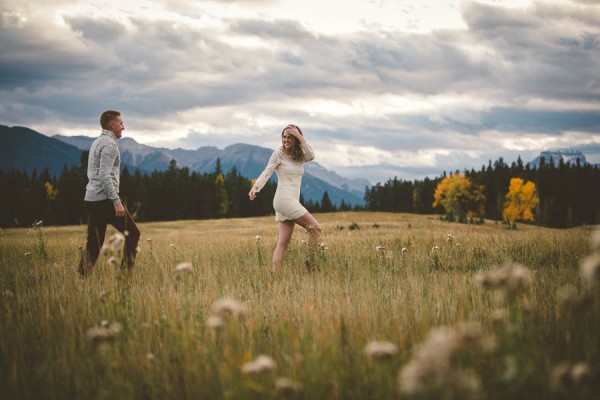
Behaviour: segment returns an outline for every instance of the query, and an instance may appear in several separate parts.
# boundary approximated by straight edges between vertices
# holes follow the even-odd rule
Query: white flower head
[[[192,268],[192,263],[190,262],[181,262],[183,263],[179,263],[175,268],[175,273],[179,274],[191,272]]]
[[[379,252],[385,251],[385,247],[384,247],[380,245],[378,246],[376,246],[376,251]]]
[[[256,243],[257,242],[258,243],[262,240],[261,236],[257,235],[256,235],[254,239]]]
[[[224,319],[219,316],[212,315],[207,318],[206,323],[207,326],[212,329],[217,329],[223,326],[224,322],[223,320]]]
[[[394,344],[390,342],[386,341],[371,341],[365,346],[364,351],[367,356],[374,358],[388,358],[392,356],[397,353],[398,347]]]
[[[118,323],[114,323],[109,325],[89,328],[86,333],[88,337],[95,345],[113,340],[121,332],[122,326]]]
[[[582,276],[587,282],[590,286],[594,286],[600,283],[600,254],[594,254],[585,258],[581,264],[580,268],[580,272]]]
[[[242,303],[230,298],[224,298],[214,302],[212,305],[212,312],[217,316],[224,318],[234,317],[237,318],[243,316],[247,313],[247,308],[246,304]]]
[[[265,355],[259,355],[256,359],[250,362],[246,363],[242,366],[242,372],[248,374],[257,374],[271,371],[276,368],[276,364],[274,360],[270,357]]]
[[[408,249],[405,247],[404,246],[401,250],[402,255],[403,254],[407,253]]]
[[[275,382],[275,389],[279,392],[284,395],[291,395],[300,391],[302,386],[297,382],[285,377],[279,377]]]

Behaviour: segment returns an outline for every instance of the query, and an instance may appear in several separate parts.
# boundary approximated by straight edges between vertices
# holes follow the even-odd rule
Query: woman
[[[312,148],[305,140],[299,127],[295,125],[288,125],[281,133],[282,147],[273,152],[265,169],[257,179],[249,194],[249,199],[253,200],[275,171],[278,178],[278,183],[273,203],[276,214],[276,219],[279,223],[279,239],[273,257],[272,264],[273,272],[277,272],[281,269],[286,248],[289,244],[295,225],[299,225],[306,229],[309,234],[308,249],[308,258],[305,265],[309,271],[314,270],[316,249],[321,236],[321,228],[316,219],[299,203],[301,181],[304,171],[303,163],[314,160],[314,153]]]

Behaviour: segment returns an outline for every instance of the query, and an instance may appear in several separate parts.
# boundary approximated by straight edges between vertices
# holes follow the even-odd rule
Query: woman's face
[[[282,135],[282,144],[283,148],[287,150],[291,149],[294,145],[295,141],[296,140],[294,136],[291,132],[297,132],[297,129],[293,127],[289,127],[284,130],[284,131]]]

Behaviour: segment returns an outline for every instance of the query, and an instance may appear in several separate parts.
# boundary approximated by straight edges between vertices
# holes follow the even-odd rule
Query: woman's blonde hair
[[[293,144],[290,156],[294,162],[300,162],[304,160],[304,152],[300,145],[299,140],[294,136],[292,136],[292,140]],[[284,128],[281,134],[282,138],[285,130],[291,127],[297,129],[299,133],[303,136],[301,129],[296,125],[290,124]]]

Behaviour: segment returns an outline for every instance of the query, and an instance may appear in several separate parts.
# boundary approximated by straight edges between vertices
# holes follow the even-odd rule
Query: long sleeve
[[[301,145],[304,151],[305,158],[304,161],[307,162],[311,161],[315,159],[315,155],[313,150],[311,146],[306,142],[305,142]]]
[[[118,157],[118,148],[116,144],[109,144],[102,148],[100,154],[99,171],[98,173],[101,184],[108,198],[115,204],[119,204],[120,202],[118,191],[118,176],[115,176],[115,164]]]
[[[256,190],[257,194],[263,187],[270,178],[278,165],[282,163],[280,152],[277,150],[272,153],[272,154],[265,169],[264,170],[257,179],[255,183]]]

